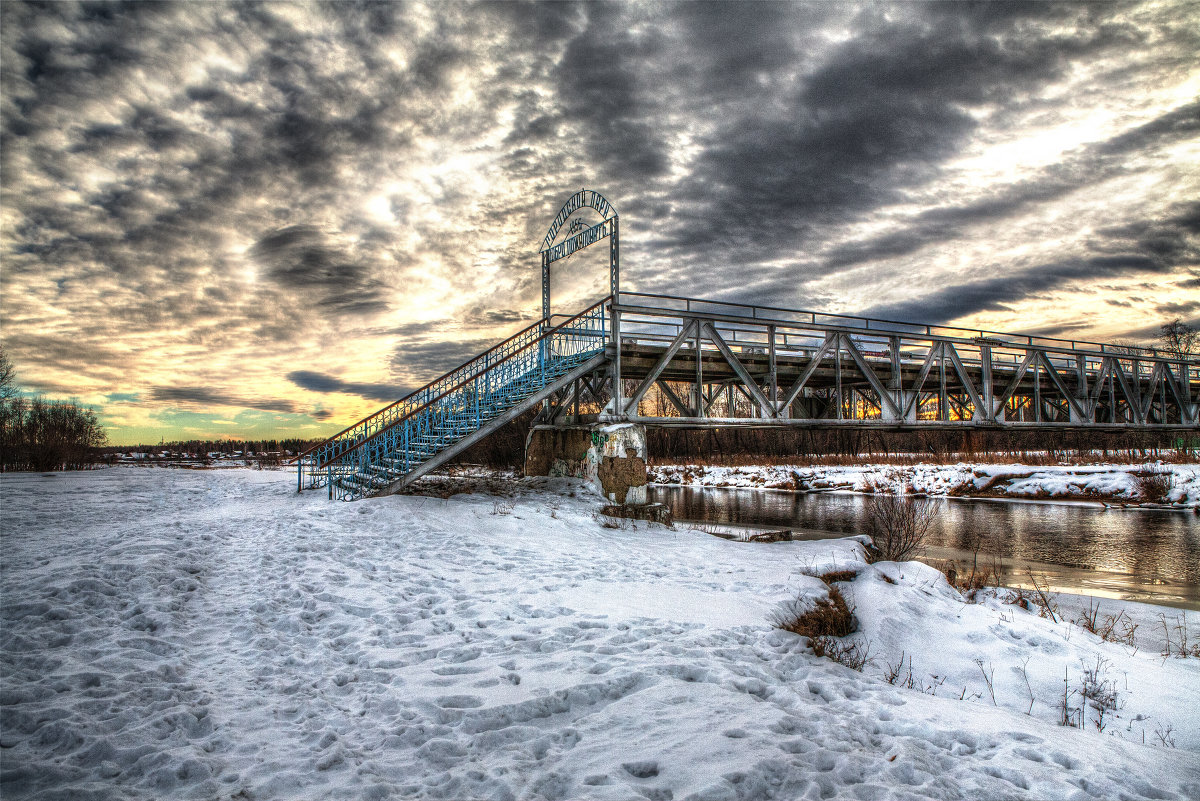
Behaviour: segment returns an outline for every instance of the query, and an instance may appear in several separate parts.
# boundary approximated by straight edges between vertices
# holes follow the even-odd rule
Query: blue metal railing
[[[297,457],[298,489],[329,486],[331,497],[349,500],[364,497],[392,484],[448,447],[465,438],[604,350],[608,338],[605,307],[611,300],[607,298],[553,328],[544,319],[393,404],[364,419]]]

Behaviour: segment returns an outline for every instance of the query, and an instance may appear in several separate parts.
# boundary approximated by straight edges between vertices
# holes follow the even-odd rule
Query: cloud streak
[[[312,392],[323,393],[340,393],[356,395],[371,400],[386,402],[398,400],[408,394],[408,390],[396,385],[347,382],[315,371],[293,371],[287,375],[288,380],[297,386]]]

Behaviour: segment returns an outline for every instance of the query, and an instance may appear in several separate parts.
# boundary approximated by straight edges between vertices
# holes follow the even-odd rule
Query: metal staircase
[[[574,379],[595,369],[604,362],[610,327],[606,323],[606,308],[611,302],[611,296],[555,326],[553,317],[543,319],[413,393],[349,427],[296,457],[298,490],[327,486],[331,498],[354,500],[400,489],[536,404]]]

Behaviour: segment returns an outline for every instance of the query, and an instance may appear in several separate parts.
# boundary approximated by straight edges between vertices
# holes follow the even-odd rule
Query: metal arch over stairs
[[[619,296],[619,216],[613,206],[598,192],[584,188],[570,197],[564,204],[554,219],[543,240],[540,252],[542,263],[542,285],[543,319],[551,316],[550,298],[550,265],[608,237],[610,248],[610,296]],[[582,220],[576,217],[570,226],[564,229],[567,221],[580,211],[591,208],[602,218],[600,222],[586,229]],[[565,236],[560,243],[555,241],[561,236]]]
[[[922,428],[1160,430],[1200,433],[1200,361],[1149,349],[686,298],[619,291],[617,214],[600,194],[582,190],[564,205],[543,242],[543,319],[413,393],[335,435],[297,457],[298,489],[327,487],[331,498],[349,500],[397,491],[524,412],[542,405],[537,422],[548,426],[629,421],[649,426],[702,428],[731,426],[824,428],[849,427],[915,430]],[[549,264],[606,237],[610,239],[613,294],[572,317],[549,314]],[[565,224],[575,211],[592,207],[603,219],[591,228]]]

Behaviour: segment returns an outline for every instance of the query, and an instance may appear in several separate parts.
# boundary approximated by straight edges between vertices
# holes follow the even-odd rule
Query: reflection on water
[[[926,561],[947,558],[972,559],[978,549],[981,562],[996,553],[1004,560],[1005,573],[1014,577],[1011,583],[1018,584],[1028,568],[1048,575],[1057,589],[1166,603],[1200,609],[1200,516],[1174,511],[1106,509],[1095,505],[931,499],[940,510],[929,536]],[[649,500],[668,504],[676,520],[799,529],[814,537],[835,537],[866,532],[865,511],[868,498],[863,495],[663,486],[651,485]]]

